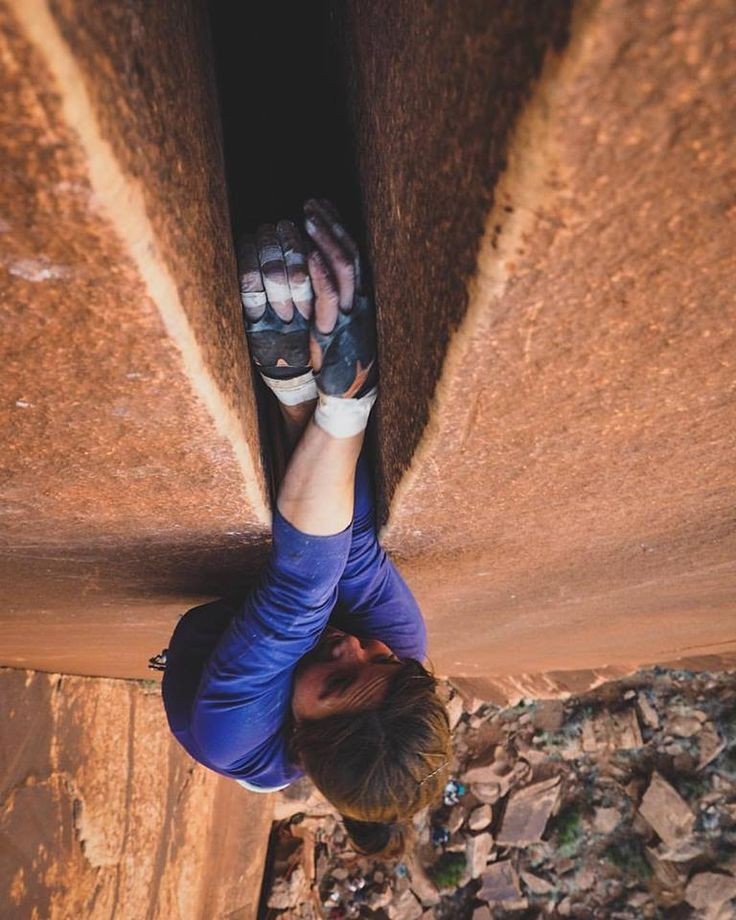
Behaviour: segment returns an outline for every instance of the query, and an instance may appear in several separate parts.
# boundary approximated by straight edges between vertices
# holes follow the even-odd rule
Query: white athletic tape
[[[251,292],[245,291],[241,291],[241,300],[244,307],[251,308],[265,307],[267,300],[265,291],[257,291]]]
[[[360,398],[344,398],[319,394],[319,400],[314,415],[315,424],[331,435],[336,438],[346,438],[351,437],[365,430],[373,406],[377,396],[377,387],[374,387],[369,393]]]
[[[266,243],[259,248],[259,260],[262,267],[271,262],[281,262],[283,257],[280,245],[270,243]]]
[[[269,300],[271,304],[282,303],[291,300],[291,292],[288,284],[278,281],[271,280],[264,273],[264,286]]]
[[[276,396],[281,403],[288,406],[294,406],[313,399],[317,398],[318,394],[315,380],[311,370],[304,374],[290,379],[279,379],[271,378],[261,374],[262,379],[266,385]]]
[[[310,281],[308,278],[300,282],[294,283],[292,282],[290,286],[291,289],[292,299],[296,301],[310,301],[313,296],[312,286]]]

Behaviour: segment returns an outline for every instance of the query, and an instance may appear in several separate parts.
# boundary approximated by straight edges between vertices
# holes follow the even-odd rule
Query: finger
[[[343,222],[334,204],[327,199],[318,199],[315,203],[324,219],[331,224],[333,231],[341,242],[345,251],[355,259],[358,255],[358,249],[355,242],[345,227]]]
[[[277,224],[276,232],[280,243],[284,258],[289,287],[294,305],[305,318],[309,319],[312,314],[314,297],[307,264],[306,246],[295,224],[291,221],[283,220]]]
[[[274,310],[281,319],[288,322],[293,318],[293,312],[294,308],[288,283],[285,261],[278,238],[273,225],[265,224],[258,228],[256,239],[260,264],[267,298]]]
[[[319,251],[315,250],[308,255],[308,265],[315,296],[314,311],[315,324],[318,330],[323,333],[329,333],[334,327],[338,317],[339,301],[338,292],[334,280],[324,259]],[[320,355],[319,363],[321,367],[321,355]],[[314,370],[320,370],[316,366]]]
[[[306,217],[305,225],[307,232],[315,245],[319,250],[337,283],[340,309],[347,311],[351,308],[355,291],[355,271],[351,257],[343,248],[341,243],[334,234],[330,225],[321,215],[318,210],[312,207],[308,202],[305,207]]]
[[[253,237],[249,235],[241,238],[238,244],[237,253],[238,269],[241,299],[247,320],[251,322],[257,321],[263,314],[266,306],[266,295],[259,265],[256,245]]]
[[[356,289],[359,293],[362,289],[361,278],[361,270],[359,252],[357,245],[347,230],[334,204],[327,199],[317,199],[316,204],[325,220],[331,225],[333,232],[342,245],[347,255],[351,258],[354,268]]]

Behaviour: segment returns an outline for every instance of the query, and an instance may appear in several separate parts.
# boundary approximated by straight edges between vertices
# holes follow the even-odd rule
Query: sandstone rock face
[[[184,917],[255,916],[271,817],[272,797],[253,794],[194,763],[167,731],[157,685],[152,683],[71,677],[1,669],[0,682],[5,709],[0,728],[0,893],[5,918],[49,917]]]
[[[540,72],[547,52],[566,43],[572,3],[549,0],[491,4],[478,0],[446,0],[432,4],[386,0],[367,4],[352,0],[343,6],[341,29],[350,88],[348,102],[356,136],[355,143],[379,314],[382,385],[379,420],[385,488],[390,499],[430,419],[429,405],[446,356],[448,340],[460,324],[468,306],[467,284],[476,271],[477,253],[494,195],[494,187],[505,167],[510,134]]]
[[[728,3],[650,1],[635,9],[620,0],[589,5],[517,4],[489,13],[485,4],[416,8],[411,4],[348,5],[342,16],[380,315],[384,383],[378,428],[386,496],[394,498],[387,538],[427,611],[437,667],[453,674],[500,676],[571,670],[601,675],[642,662],[724,650],[733,621],[733,328],[729,286],[734,270],[726,181],[734,139]],[[146,654],[165,642],[175,614],[196,599],[245,582],[262,558],[266,520],[248,365],[240,330],[204,21],[199,6],[109,7],[75,2],[9,4],[2,27],[9,86],[3,230],[5,347],[3,383],[3,576],[14,587],[0,626],[4,661],[49,668],[141,675]]]
[[[71,672],[143,676],[147,657],[165,644],[176,616],[196,598],[217,593],[250,574],[261,560],[268,522],[249,364],[242,329],[231,236],[227,217],[216,106],[208,54],[207,20],[200,4],[45,2],[8,3],[1,14],[5,91],[2,139],[2,360],[0,419],[4,448],[0,460],[2,531],[1,580],[11,588],[2,616],[0,639],[3,662]]]
[[[727,184],[736,151],[732,4],[726,0],[613,0],[417,3],[350,0],[333,8],[348,67],[349,96],[378,303],[383,382],[377,422],[382,490],[390,517],[385,536],[427,614],[436,669],[469,679],[478,700],[580,691],[642,663],[733,654],[736,473],[733,195]],[[11,0],[0,10],[0,38],[5,86],[2,133],[0,416],[0,578],[7,587],[0,622],[0,662],[52,671],[142,677],[148,655],[165,645],[178,612],[206,597],[244,587],[264,559],[269,521],[251,374],[241,328],[205,7],[196,0],[172,3]],[[14,858],[0,866],[0,891],[13,916],[131,916],[253,916],[270,806],[192,765],[167,734],[156,687],[16,672],[0,673],[8,714],[0,727],[3,773],[0,832]]]
[[[350,26],[355,58],[353,87],[361,167],[373,247],[385,383],[379,413],[379,436],[387,495],[393,499],[386,541],[406,561],[405,572],[428,615],[433,660],[443,673],[492,676],[607,668],[733,650],[736,471],[733,462],[736,428],[733,280],[736,268],[732,191],[727,180],[734,160],[736,63],[728,47],[735,26],[730,3],[605,0],[577,5],[569,19],[565,5],[514,4],[476,19],[474,4],[352,4]],[[547,52],[538,81],[535,64]]]
[[[442,672],[525,682],[530,673],[617,673],[639,663],[726,651],[734,616],[733,327],[729,287],[734,267],[726,176],[733,153],[732,57],[726,51],[732,19],[728,3],[604,0],[594,5],[448,3],[430,7],[407,3],[348,4],[336,11],[350,69],[350,97],[376,283],[384,379],[378,424],[382,479],[392,513],[386,537],[428,614],[435,663]],[[246,585],[264,557],[267,519],[250,374],[240,324],[205,17],[199,4],[143,6],[36,0],[6,5],[2,35],[9,89],[4,133],[3,298],[3,577],[14,586],[0,624],[4,662],[57,670],[143,676],[146,656],[165,643],[177,613],[199,599]]]

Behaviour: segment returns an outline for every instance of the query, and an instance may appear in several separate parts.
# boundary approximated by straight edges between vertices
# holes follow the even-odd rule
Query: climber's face
[[[361,639],[328,626],[317,646],[301,660],[296,670],[291,703],[296,720],[315,720],[339,713],[369,709],[378,706],[385,696],[391,679],[400,665],[400,661],[384,643],[374,639]]]

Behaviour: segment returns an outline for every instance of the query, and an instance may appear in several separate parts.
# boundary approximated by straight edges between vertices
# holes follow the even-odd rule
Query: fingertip
[[[327,212],[332,217],[339,220],[339,212],[336,206],[329,199],[323,198],[318,201],[323,210]]]
[[[298,232],[296,225],[294,222],[288,219],[280,219],[276,225],[276,231],[279,236],[286,235],[291,235]]]
[[[241,301],[246,317],[249,322],[255,322],[259,320],[265,312],[267,304],[266,296],[264,291],[253,291],[241,290]]]
[[[295,307],[292,300],[272,304],[272,307],[278,316],[286,323],[290,323],[293,319]]]
[[[302,316],[305,320],[311,320],[314,310],[313,298],[308,300],[296,301],[294,303],[295,308]]]

